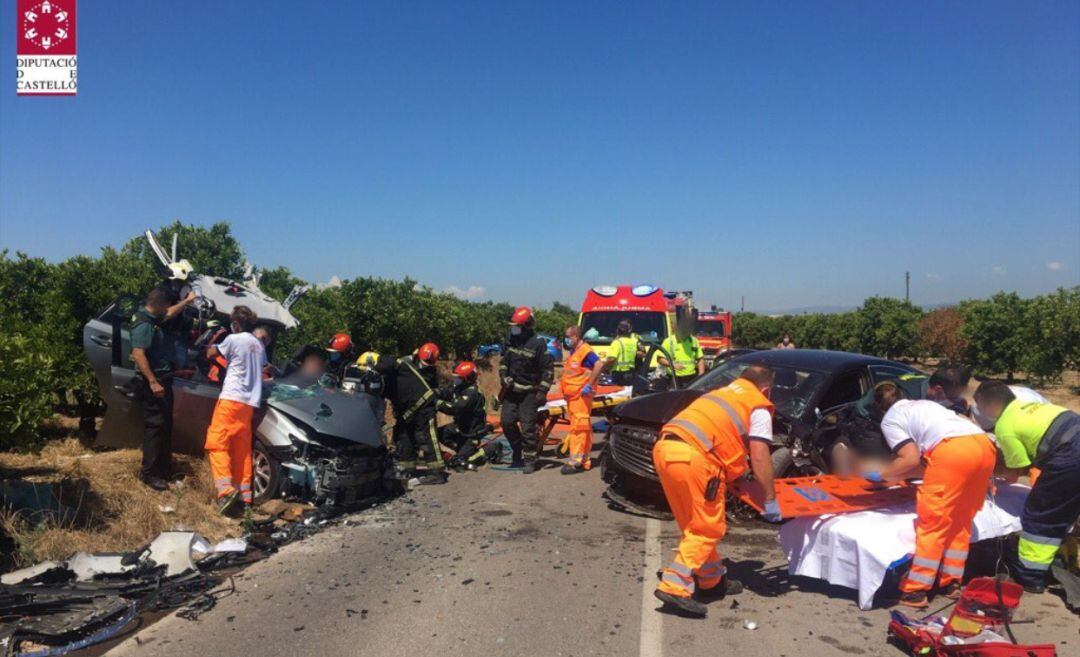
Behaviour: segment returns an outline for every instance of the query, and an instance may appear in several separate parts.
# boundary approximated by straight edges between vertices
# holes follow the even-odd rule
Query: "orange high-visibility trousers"
[[[727,571],[715,547],[726,533],[724,475],[722,469],[696,448],[680,440],[663,439],[654,444],[653,460],[663,489],[681,532],[681,538],[673,561],[663,569],[658,590],[677,596],[690,597],[695,589],[694,575],[701,589],[709,589],[718,585]],[[720,477],[720,485],[714,501],[705,500],[707,482],[713,477]]]
[[[984,503],[995,464],[996,451],[990,439],[985,434],[949,438],[935,446],[925,457],[927,463],[922,485],[918,488],[916,502],[916,549],[911,569],[899,588],[904,592],[929,591],[938,580],[942,586],[961,581],[968,554],[973,519]]]
[[[218,499],[238,490],[244,502],[250,504],[252,500],[252,421],[255,408],[240,402],[219,399],[216,404],[212,419],[207,433],[205,445]]]
[[[570,429],[566,441],[570,464],[587,470],[591,468],[591,455],[593,440],[591,418],[591,410],[592,396],[579,395],[572,398],[567,398],[567,408],[570,424]]]

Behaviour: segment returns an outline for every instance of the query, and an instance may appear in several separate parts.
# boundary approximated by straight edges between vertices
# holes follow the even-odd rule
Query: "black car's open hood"
[[[294,396],[276,388],[268,401],[268,405],[323,434],[374,447],[383,446],[381,424],[376,414],[379,407],[376,398],[367,393],[317,387],[298,390]]]
[[[661,425],[669,420],[703,394],[703,390],[689,389],[684,389],[656,393],[634,398],[615,407],[613,411],[616,421],[625,421],[655,425]]]

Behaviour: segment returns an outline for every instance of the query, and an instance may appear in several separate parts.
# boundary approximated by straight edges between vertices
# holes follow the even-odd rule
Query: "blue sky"
[[[703,301],[753,309],[856,304],[870,294],[903,295],[903,271],[912,271],[912,300],[928,304],[978,297],[1003,289],[1035,294],[1080,282],[1080,4],[1073,2],[604,3],[534,2],[102,2],[82,1],[79,8],[79,94],[75,99],[15,97],[14,0],[1,0],[0,27],[0,246],[54,259],[88,253],[177,218],[197,224],[229,219],[253,263],[288,266],[303,277],[410,276],[436,288],[483,288],[478,297],[531,303],[579,302],[588,286],[610,282],[646,282],[695,291]]]

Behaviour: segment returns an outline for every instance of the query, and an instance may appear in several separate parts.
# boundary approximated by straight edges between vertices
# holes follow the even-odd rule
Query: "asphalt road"
[[[886,642],[887,610],[859,611],[848,591],[805,579],[789,581],[773,528],[759,521],[735,525],[722,545],[733,572],[749,589],[736,597],[713,602],[707,620],[692,620],[661,614],[652,593],[657,568],[677,542],[676,526],[610,510],[600,496],[604,488],[597,471],[568,478],[549,468],[531,476],[491,470],[454,475],[448,485],[418,489],[404,499],[349,517],[347,525],[333,527],[252,566],[236,578],[237,592],[194,623],[171,615],[116,646],[109,654],[149,657],[248,655],[267,657],[307,654],[394,657],[412,655],[486,656],[490,655],[755,656],[902,655]],[[1056,596],[1026,596],[1014,630],[1021,641],[1056,641],[1061,655],[1078,654],[1080,624]],[[744,620],[756,621],[757,630],[744,629]]]

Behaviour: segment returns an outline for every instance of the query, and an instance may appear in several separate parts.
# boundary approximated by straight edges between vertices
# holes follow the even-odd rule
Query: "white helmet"
[[[193,266],[185,259],[180,260],[169,264],[168,268],[170,272],[169,279],[176,280],[188,281],[194,270]]]

